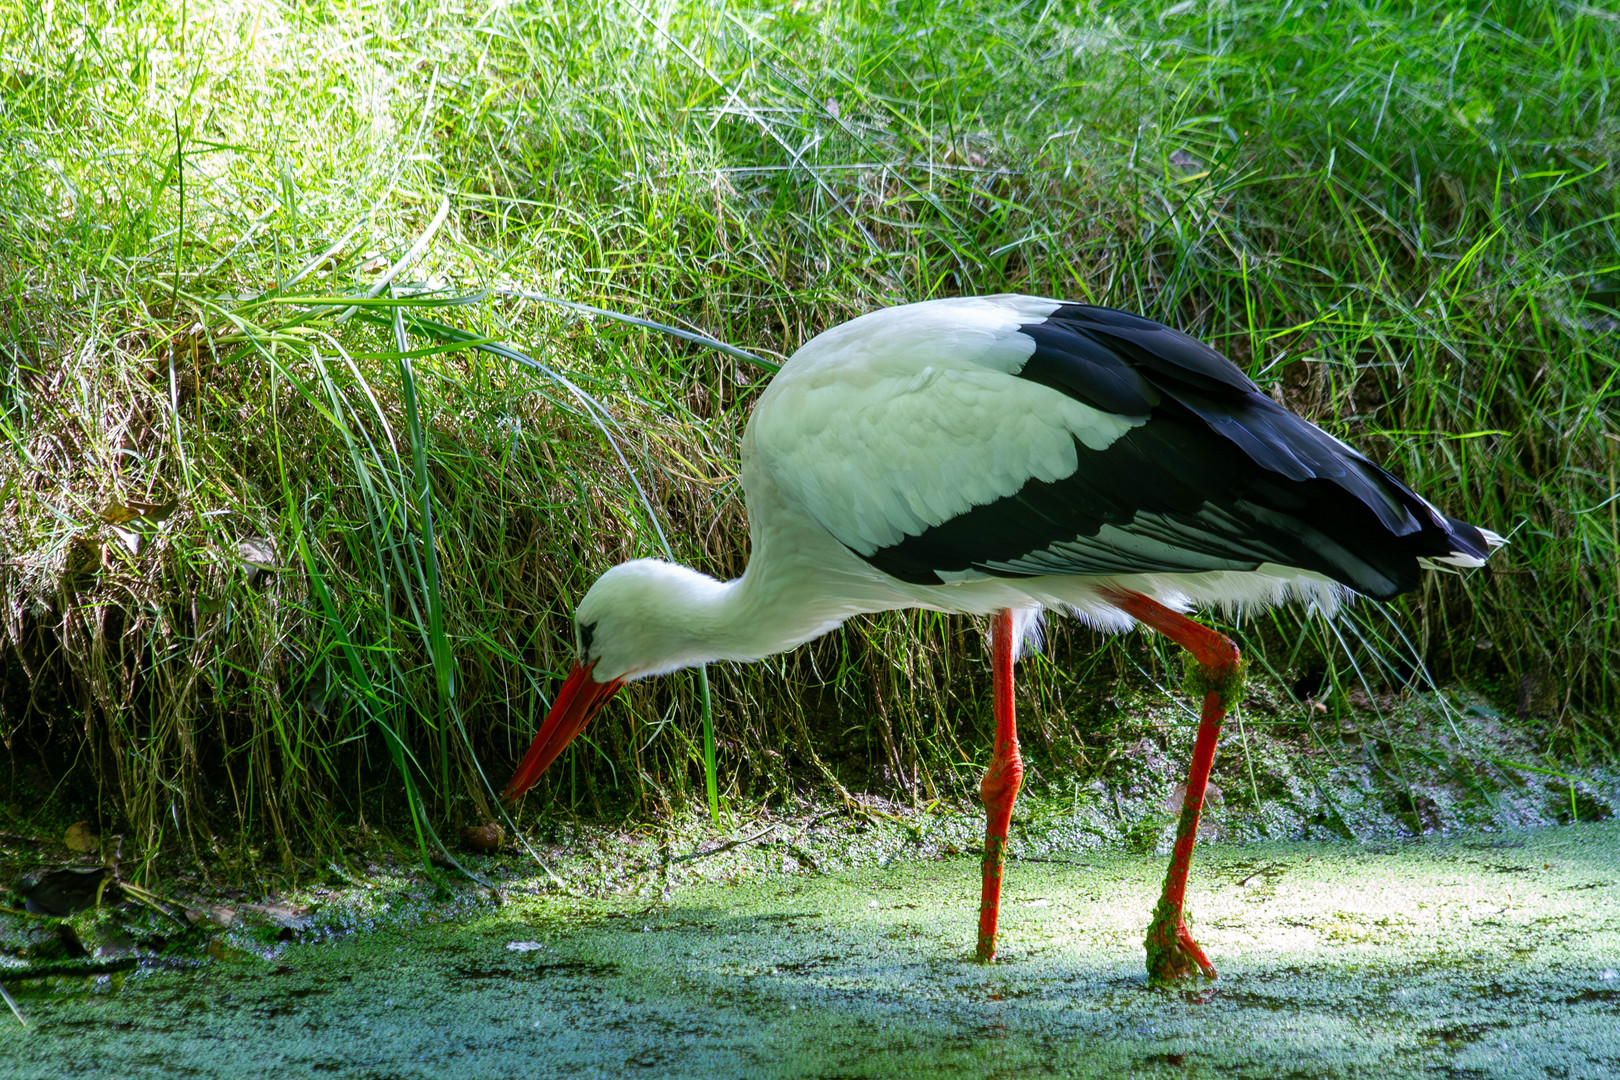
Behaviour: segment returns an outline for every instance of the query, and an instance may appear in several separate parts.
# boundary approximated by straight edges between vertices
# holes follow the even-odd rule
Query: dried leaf
[[[274,572],[283,568],[278,565],[278,553],[273,539],[266,537],[251,537],[238,542],[237,549],[245,569],[248,583],[252,584],[261,573]]]
[[[1203,168],[1203,163],[1184,149],[1175,149],[1170,155],[1169,162],[1186,172],[1195,172]]]
[[[1185,800],[1187,786],[1184,782],[1176,785],[1167,799],[1165,805],[1165,810],[1172,814],[1180,814]],[[1224,805],[1224,793],[1213,781],[1206,784],[1203,806],[1206,809],[1213,807],[1220,807]]]
[[[244,564],[262,570],[278,570],[278,553],[273,539],[265,537],[251,537],[238,542],[238,553]]]
[[[145,521],[155,524],[160,523],[171,517],[179,505],[179,499],[172,499],[162,503],[146,503],[134,500],[129,500],[129,508],[136,510]]]
[[[140,533],[114,525],[110,529],[122,547],[132,555],[139,554],[143,538]]]
[[[234,922],[236,912],[230,907],[216,905],[201,909],[187,908],[185,913],[187,920],[193,925],[208,923],[223,928],[227,928]]]

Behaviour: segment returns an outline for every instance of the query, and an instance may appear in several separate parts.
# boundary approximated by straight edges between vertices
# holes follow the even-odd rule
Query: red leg
[[[995,958],[998,913],[1006,844],[1011,815],[1024,770],[1018,750],[1013,695],[1013,672],[1015,647],[1012,610],[1003,610],[994,616],[991,638],[994,713],[996,724],[992,761],[981,783],[980,796],[986,807],[987,825],[982,867],[981,909],[977,953],[978,959],[988,962]]]
[[[1210,979],[1217,978],[1216,971],[1185,927],[1183,912],[1186,884],[1205,792],[1227,703],[1239,693],[1242,680],[1242,666],[1238,651],[1227,637],[1163,606],[1141,594],[1120,590],[1109,593],[1107,599],[1138,620],[1186,648],[1200,668],[1200,676],[1193,685],[1203,692],[1202,715],[1185,792],[1177,836],[1163,890],[1146,937],[1147,965],[1151,980],[1174,983],[1200,969]]]

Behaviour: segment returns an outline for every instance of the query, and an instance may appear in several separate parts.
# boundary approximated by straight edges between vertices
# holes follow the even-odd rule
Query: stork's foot
[[[1157,984],[1173,985],[1195,976],[1200,970],[1207,979],[1214,980],[1218,977],[1215,969],[1188,931],[1181,912],[1161,902],[1156,909],[1145,940],[1147,969],[1150,981]]]

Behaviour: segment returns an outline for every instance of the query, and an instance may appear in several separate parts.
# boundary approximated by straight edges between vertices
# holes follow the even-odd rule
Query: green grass
[[[540,292],[647,317],[780,359],[822,328],[882,304],[1013,289],[1133,308],[1213,341],[1293,407],[1368,451],[1449,511],[1511,536],[1486,573],[1435,577],[1384,615],[1369,606],[1336,629],[1287,612],[1237,628],[1282,686],[1383,689],[1410,680],[1416,654],[1435,675],[1541,701],[1537,745],[1560,759],[1611,756],[1620,737],[1620,536],[1614,408],[1620,275],[1614,82],[1620,23],[1599,6],[1528,1],[1463,9],[1362,3],[1046,7],[814,4],[758,9],[706,4],[354,5],[0,5],[0,590],[0,733],[10,751],[10,828],[92,813],[135,852],[218,850],[291,870],[344,848],[361,826],[420,838],[484,818],[568,663],[571,606],[606,565],[659,551],[658,521],[678,557],[726,577],[746,560],[735,442],[765,370],[698,344],[523,298]],[[868,619],[786,658],[712,673],[722,808],[840,785],[923,800],[969,792],[989,745],[979,638],[966,621],[919,613]],[[693,679],[637,684],[556,768],[542,793],[584,813],[666,814],[702,799],[704,747]],[[1109,752],[1109,688],[1180,663],[1140,636],[1108,644],[1068,626],[1026,676],[1028,741],[1038,762],[1081,771]],[[510,344],[553,372],[466,347],[466,336]]]

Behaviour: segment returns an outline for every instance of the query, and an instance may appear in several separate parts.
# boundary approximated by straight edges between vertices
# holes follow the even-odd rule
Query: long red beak
[[[515,773],[502,794],[503,801],[514,801],[533,785],[550,765],[623,684],[622,679],[600,684],[591,677],[593,664],[575,666],[561,688],[551,709]]]

